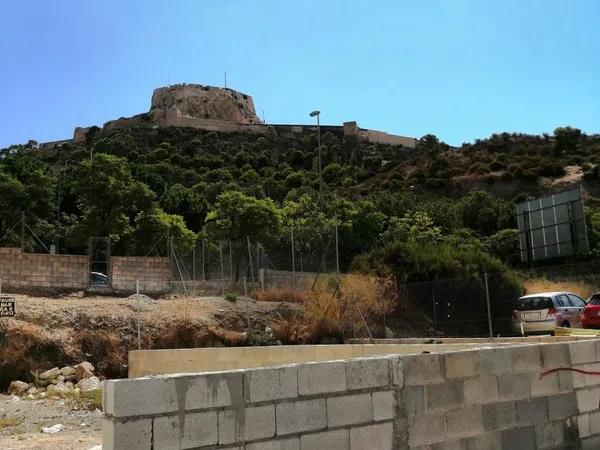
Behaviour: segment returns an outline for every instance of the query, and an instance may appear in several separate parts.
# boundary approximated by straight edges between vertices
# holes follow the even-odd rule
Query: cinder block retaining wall
[[[167,257],[111,257],[111,280],[112,288],[117,290],[134,291],[136,288],[136,280],[139,280],[141,290],[155,292],[168,291],[171,278],[171,270],[170,259]]]
[[[0,247],[0,279],[5,286],[16,286],[61,288],[72,288],[77,289],[86,288],[89,284],[90,273],[88,256],[22,253],[20,249],[14,248]]]
[[[240,369],[260,367],[270,367],[285,364],[326,361],[386,354],[406,354],[428,352],[443,352],[481,347],[481,344],[463,343],[456,344],[432,344],[410,345],[402,344],[380,345],[328,345],[236,347],[151,350],[133,351],[129,352],[129,378],[174,373],[199,372],[211,372],[232,369]]]
[[[562,367],[599,370],[600,340],[588,340],[567,343],[522,345],[430,354],[395,355],[222,372],[176,375],[109,381],[104,384],[104,449],[180,449],[203,448],[256,450],[261,449],[411,449],[415,450],[462,449],[600,449],[600,377],[560,371],[541,378],[542,371]]]
[[[46,288],[85,289],[90,286],[90,256],[76,255],[22,253],[18,248],[0,247],[0,280],[5,287],[28,288],[35,287]],[[136,280],[139,280],[142,291],[153,292],[169,291],[171,276],[170,258],[156,257],[111,257],[110,262],[111,278],[111,288],[120,291],[136,291]]]

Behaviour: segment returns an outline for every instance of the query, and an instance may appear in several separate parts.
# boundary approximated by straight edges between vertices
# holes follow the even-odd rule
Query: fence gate
[[[89,241],[90,271],[90,285],[101,287],[110,285],[110,268],[111,246],[110,239],[103,237],[92,237]]]

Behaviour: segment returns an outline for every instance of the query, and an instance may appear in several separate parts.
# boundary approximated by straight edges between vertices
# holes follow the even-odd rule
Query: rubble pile
[[[11,382],[8,388],[8,395],[24,396],[30,399],[34,399],[50,397],[75,397],[80,396],[86,398],[92,398],[101,394],[101,383],[98,377],[94,375],[95,367],[90,363],[85,361],[73,366],[66,366],[62,368],[55,367],[44,372],[33,374],[34,379],[34,383],[27,383],[23,381],[17,380]]]

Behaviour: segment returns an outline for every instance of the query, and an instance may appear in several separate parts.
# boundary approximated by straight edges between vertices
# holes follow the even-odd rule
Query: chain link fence
[[[88,247],[75,254],[89,261],[89,271],[63,283],[51,283],[41,287],[41,281],[50,269],[41,264],[24,273],[13,273],[9,264],[0,279],[0,293],[52,297],[79,295],[81,291],[101,295],[132,295],[137,280],[140,291],[157,294],[182,294],[195,297],[232,295],[286,302],[306,302],[306,292],[322,292],[310,297],[329,304],[320,314],[333,317],[343,338],[428,337],[480,337],[517,335],[519,331],[513,323],[512,316],[516,300],[524,293],[572,291],[587,299],[597,289],[600,282],[600,260],[531,268],[509,273],[483,273],[467,277],[407,283],[393,281],[393,296],[387,288],[385,298],[377,295],[365,302],[366,292],[345,285],[347,263],[340,261],[339,235],[334,227],[329,235],[310,243],[304,242],[289,229],[289,235],[274,242],[255,242],[249,236],[235,241],[200,239],[190,251],[183,251],[170,233],[149,229],[138,232],[144,234],[116,243],[104,238],[90,238]],[[169,273],[158,289],[152,277],[127,279],[123,289],[106,289],[114,260],[124,256],[168,259]],[[52,237],[43,236],[43,223],[25,215],[10,228],[0,242],[0,247],[18,247],[20,243],[27,253],[48,255],[58,250],[50,244]],[[15,282],[15,277],[23,275],[30,277],[34,282],[27,284]],[[332,308],[341,310],[335,318],[331,313]],[[323,300],[325,292],[332,300]]]

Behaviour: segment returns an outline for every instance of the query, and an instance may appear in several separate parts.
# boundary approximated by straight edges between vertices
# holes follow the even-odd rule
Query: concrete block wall
[[[481,344],[463,342],[454,344],[430,344],[348,345],[323,345],[231,347],[182,349],[142,350],[129,352],[129,378],[175,373],[196,372],[210,372],[234,369],[246,369],[258,367],[269,367],[287,364],[334,360],[378,355],[395,354],[405,354],[429,352],[443,352],[481,347]]]
[[[23,287],[66,288],[79,289],[86,288],[89,284],[89,256],[22,253],[20,249],[2,247],[0,251],[0,279],[4,286]]]
[[[168,291],[170,286],[171,274],[171,266],[169,258],[165,257],[111,257],[111,285],[114,290],[135,291],[136,287],[136,281],[139,280],[141,290],[155,292]]]
[[[471,449],[564,449],[571,448],[600,449],[600,377],[568,371],[560,371],[541,376],[546,370],[561,368],[598,370],[600,358],[600,340],[582,340],[564,343],[509,346],[457,352],[403,357],[405,385],[402,393],[408,425],[408,448],[421,450],[444,448]]]
[[[536,450],[577,448],[600,449],[600,377],[569,371],[560,371],[541,376],[545,370],[560,368],[600,370],[600,339],[559,343],[493,347],[453,352],[381,356],[275,367],[109,381],[104,384],[104,449],[182,449],[197,448],[278,449],[395,449],[428,450],[453,449]]]
[[[104,406],[103,449],[170,449],[212,448],[279,449],[399,449],[397,440],[405,434],[402,423],[396,421],[398,401],[403,381],[402,364],[398,357],[381,357],[226,372],[181,375],[110,381],[104,383]]]

